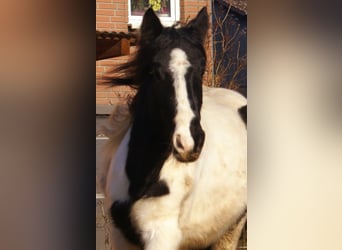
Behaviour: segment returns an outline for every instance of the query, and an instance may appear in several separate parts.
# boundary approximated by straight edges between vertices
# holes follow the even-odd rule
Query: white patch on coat
[[[175,130],[173,137],[173,143],[178,152],[188,152],[192,150],[194,146],[194,141],[191,135],[190,129],[190,125],[191,121],[195,116],[191,108],[188,97],[185,77],[187,70],[191,65],[187,58],[186,54],[182,49],[176,48],[171,51],[170,56],[169,68],[171,72],[174,81],[173,83],[175,91],[176,107],[176,115],[174,120],[176,125]],[[178,147],[176,141],[178,137],[183,147],[183,148]]]

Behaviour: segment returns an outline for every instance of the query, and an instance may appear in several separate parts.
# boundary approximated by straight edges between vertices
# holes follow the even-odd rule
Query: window
[[[142,17],[146,10],[150,7],[154,10],[159,17],[161,22],[164,26],[169,26],[173,25],[177,21],[179,21],[179,0],[128,0],[129,18],[129,23],[133,29],[139,28],[142,20]]]

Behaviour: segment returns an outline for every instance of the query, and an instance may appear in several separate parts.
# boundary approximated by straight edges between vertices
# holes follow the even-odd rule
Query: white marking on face
[[[170,61],[169,66],[174,82],[176,105],[175,128],[175,132],[173,136],[173,143],[178,152],[188,152],[193,149],[194,145],[194,141],[191,135],[190,128],[190,124],[195,115],[189,103],[187,90],[185,77],[187,70],[191,65],[187,58],[186,54],[182,49],[176,48],[171,51],[170,57],[171,57]]]

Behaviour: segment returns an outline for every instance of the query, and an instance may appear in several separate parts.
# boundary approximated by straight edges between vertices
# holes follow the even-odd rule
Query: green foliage
[[[153,10],[155,11],[159,11],[161,8],[161,0],[149,0],[149,3]]]

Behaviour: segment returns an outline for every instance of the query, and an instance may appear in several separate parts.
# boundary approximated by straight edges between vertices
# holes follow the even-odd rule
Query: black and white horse
[[[137,87],[137,93],[130,106],[129,121],[123,122],[125,128],[115,137],[119,141],[115,147],[115,152],[110,162],[106,176],[105,191],[109,212],[114,221],[113,236],[114,250],[128,250],[135,249],[158,250],[199,249],[212,246],[245,215],[247,198],[247,136],[245,115],[247,102],[243,96],[231,90],[201,86],[206,64],[206,56],[203,44],[208,30],[208,13],[204,7],[196,17],[183,27],[164,28],[155,14],[150,8],[143,17],[139,47],[134,59],[117,69],[122,77],[111,79],[113,84],[130,85]]]

